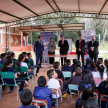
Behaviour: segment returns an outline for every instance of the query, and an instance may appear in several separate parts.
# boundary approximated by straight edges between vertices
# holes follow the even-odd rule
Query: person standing
[[[65,40],[63,35],[59,36],[61,37],[61,39],[58,43],[58,47],[60,47],[60,55],[67,55],[69,49],[69,45],[67,40]],[[61,57],[61,65],[63,68],[63,57]],[[65,56],[64,58],[64,62],[65,62],[67,58]]]
[[[99,51],[98,52],[99,43],[96,39],[95,36],[92,36],[92,41],[89,41],[88,45],[89,51],[89,56],[91,59],[92,61],[94,58],[95,64],[96,62],[98,57]]]
[[[75,43],[76,49],[76,54],[77,52],[78,61],[80,59],[80,55],[81,55],[82,61],[82,66],[84,66],[84,59],[85,47],[85,40],[82,39],[82,35],[79,35],[79,39],[77,40],[76,41],[76,45]]]
[[[44,49],[44,45],[42,39],[42,37],[40,36],[38,36],[38,40],[35,42],[34,46],[34,50],[36,57],[36,65],[39,65],[41,68],[42,58]],[[39,71],[39,67],[37,67],[37,69],[36,73],[40,72]],[[40,64],[39,62],[40,60]]]
[[[49,42],[47,47],[48,51],[49,56],[50,55],[54,55],[55,53],[56,45],[53,40],[53,38],[50,38],[50,42]],[[49,59],[49,63],[52,64],[54,63],[54,57],[50,57]],[[50,67],[51,67],[51,66],[50,65]]]

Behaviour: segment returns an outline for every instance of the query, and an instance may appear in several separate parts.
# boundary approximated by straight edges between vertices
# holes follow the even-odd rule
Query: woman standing
[[[54,55],[55,53],[56,45],[53,40],[53,38],[50,38],[50,42],[48,44],[47,50],[48,48],[48,54],[50,55]],[[53,64],[54,60],[54,57],[50,57],[49,59],[49,63],[52,64]],[[50,65],[50,67],[51,67],[51,66]]]

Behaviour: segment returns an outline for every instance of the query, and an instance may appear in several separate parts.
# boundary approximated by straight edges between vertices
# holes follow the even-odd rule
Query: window
[[[2,44],[2,33],[0,31],[0,44]]]

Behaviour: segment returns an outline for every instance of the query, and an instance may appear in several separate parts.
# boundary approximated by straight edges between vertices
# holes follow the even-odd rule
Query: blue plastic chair
[[[78,94],[72,91],[78,91],[78,85],[73,84],[69,84],[68,86],[70,94],[70,103],[72,99],[72,95],[74,94]]]
[[[65,78],[70,78],[71,76],[71,72],[69,71],[62,71],[63,74]]]

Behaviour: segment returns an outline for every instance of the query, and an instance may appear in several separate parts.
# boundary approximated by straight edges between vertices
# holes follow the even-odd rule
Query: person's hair
[[[25,57],[27,54],[26,52],[22,52],[22,53]]]
[[[55,68],[55,69],[59,67],[60,63],[58,62],[54,62],[53,64],[53,68]]]
[[[3,66],[1,70],[2,71],[7,71],[7,66],[11,64],[10,63],[12,64],[13,62],[11,58],[6,59],[3,63]]]
[[[54,69],[51,69],[47,71],[47,75],[49,79],[53,77],[51,76],[54,75]]]
[[[76,67],[75,69],[76,75],[81,75],[82,71],[83,70],[79,67]]]
[[[44,76],[40,76],[38,79],[37,84],[38,82],[39,87],[44,87],[46,84],[46,78]]]
[[[85,69],[83,72],[82,79],[82,83],[81,90],[83,90],[85,85],[87,84],[91,84],[93,88],[94,91],[95,87],[95,82],[94,81],[92,72],[88,69]]]
[[[29,57],[31,53],[29,52],[30,53],[27,53],[28,58]]]
[[[73,64],[76,64],[77,63],[77,59],[73,59]]]
[[[81,66],[81,62],[78,60],[76,63],[77,66]]]
[[[15,54],[16,53],[11,53],[11,57],[13,57]]]
[[[64,35],[59,36],[62,37]]]
[[[38,36],[38,39],[42,38],[40,37],[42,36]]]
[[[7,56],[6,59],[10,59],[9,58],[11,59],[11,56]]]
[[[50,43],[51,41],[51,40],[54,38],[50,38]]]
[[[93,97],[93,90],[92,85],[91,87],[85,88],[83,89],[81,98],[83,99],[81,100],[86,100],[90,97]]]
[[[81,34],[79,34],[79,37],[83,35]]]
[[[107,70],[106,70],[108,74],[108,59],[105,59],[104,61],[105,67],[106,65]]]
[[[66,59],[65,64],[66,66],[70,66],[71,62],[69,59]]]
[[[103,79],[104,69],[104,67],[102,63],[98,63],[97,61],[96,66],[100,74],[101,78],[102,79]]]
[[[92,59],[89,64],[90,64],[90,65],[94,70],[95,66],[95,63]]]
[[[16,64],[18,68],[19,71],[20,69],[20,64],[23,59],[24,59],[24,55],[22,54],[19,55],[19,56]]]
[[[97,99],[93,97],[89,97],[84,105],[84,108],[99,108],[99,105]]]
[[[4,56],[5,58],[6,54],[4,53],[1,54],[1,58],[2,60]]]
[[[25,89],[21,92],[20,97],[20,99],[23,105],[27,105],[26,106],[31,104],[32,100],[32,93],[29,89]]]
[[[88,58],[86,60],[86,65],[90,65],[89,64],[91,60],[92,59]]]

